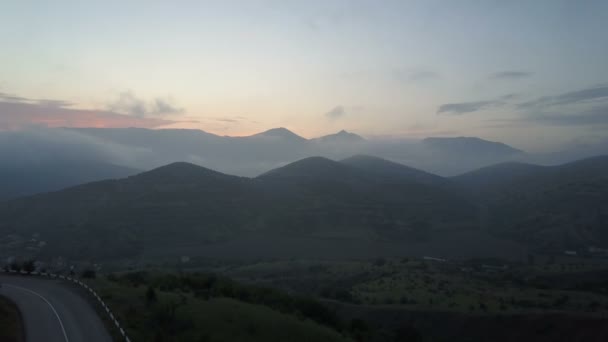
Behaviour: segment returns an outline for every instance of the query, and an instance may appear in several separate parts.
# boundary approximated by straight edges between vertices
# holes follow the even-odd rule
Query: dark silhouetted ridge
[[[509,162],[507,163],[502,163],[482,168],[453,177],[451,178],[458,183],[474,189],[479,188],[485,188],[492,187],[532,176],[542,172],[546,167],[537,165],[514,162]]]
[[[366,155],[356,155],[340,161],[344,164],[359,169],[382,179],[383,180],[393,182],[412,182],[437,185],[445,184],[447,180],[442,177],[420,170],[406,166],[401,164],[377,157]]]
[[[608,156],[599,156],[556,166],[540,166],[514,163],[502,164],[482,169],[453,178],[478,194],[490,212],[488,226],[503,235],[523,241],[530,242],[545,248],[580,248],[584,246],[608,246],[608,236],[605,232],[606,222],[605,205],[608,201]]]
[[[228,179],[233,178],[238,179],[239,177],[228,175],[197,165],[185,162],[175,162],[128,178],[133,181],[165,182],[170,181],[175,182],[186,181],[190,182],[199,180],[212,178],[215,179]]]
[[[506,188],[511,187],[511,190],[526,187],[533,189],[543,186],[552,186],[555,184],[577,181],[589,181],[599,178],[608,177],[608,156],[596,156],[556,166],[545,166],[514,162],[502,163],[482,168],[450,178],[458,183],[474,189],[488,191],[497,188]]]
[[[563,171],[572,170],[579,173],[583,173],[589,176],[608,176],[608,155],[601,155],[587,158],[575,161],[565,164],[557,167]]]
[[[259,176],[258,179],[269,180],[320,180],[349,181],[364,180],[366,177],[355,169],[351,167],[324,157],[309,157],[270,171]]]

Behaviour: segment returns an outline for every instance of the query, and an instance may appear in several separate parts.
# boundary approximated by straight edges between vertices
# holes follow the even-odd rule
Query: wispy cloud
[[[28,102],[32,100],[27,98],[26,98],[10,94],[0,92],[0,100],[4,101],[15,102]]]
[[[501,96],[500,99],[503,100],[508,101],[517,99],[521,97],[523,95],[516,93],[511,93]]]
[[[214,120],[221,122],[232,123],[236,123],[240,121],[238,119],[230,118],[217,118]]]
[[[528,78],[534,75],[533,74],[532,72],[522,71],[512,70],[508,70],[506,71],[502,71],[494,73],[489,76],[490,79],[495,80],[518,80]]]
[[[166,99],[158,97],[150,101],[146,101],[138,97],[131,91],[126,91],[119,94],[118,99],[109,103],[106,107],[111,111],[132,115],[140,118],[147,117],[153,117],[164,116],[174,114],[179,114],[184,112],[183,108],[178,107],[173,104],[171,99]]]
[[[338,119],[342,117],[346,114],[346,111],[344,107],[340,105],[335,107],[329,111],[325,113],[326,118],[331,119],[329,120],[334,120]]]
[[[596,106],[590,109],[574,114],[547,114],[533,115],[528,117],[528,121],[534,121],[540,123],[558,126],[608,126],[608,104],[603,104],[605,105]]]
[[[460,115],[500,106],[504,104],[502,101],[496,100],[489,101],[466,102],[458,103],[452,103],[442,104],[438,109],[436,113],[438,114],[455,115]]]
[[[575,91],[563,93],[558,95],[541,97],[534,100],[522,103],[518,105],[518,109],[526,109],[546,107],[568,105],[575,104],[587,101],[598,100],[608,100],[608,85],[603,85],[601,86],[593,87]]]
[[[448,103],[440,105],[436,113],[441,114],[461,115],[497,107],[508,106],[523,113],[532,118],[538,119],[542,113],[551,112],[564,114],[563,118],[559,118],[556,120],[570,120],[564,111],[568,108],[570,113],[590,113],[589,104],[608,102],[608,85],[597,86],[563,93],[556,95],[539,97],[530,101],[522,102],[518,103],[514,101],[522,96],[516,93],[508,94],[504,95],[493,100],[455,103]],[[607,107],[596,107],[601,111]],[[594,112],[595,117],[602,114]],[[547,118],[553,117],[550,114]],[[577,105],[578,109],[573,106]]]
[[[548,126],[577,126],[600,127],[604,129],[608,126],[608,85],[596,86],[549,96],[539,97],[530,101],[514,104],[513,108],[521,114],[518,118],[504,119],[491,119],[486,121],[493,122],[492,125],[511,126],[533,123]]]
[[[27,97],[18,96],[11,94],[4,93],[0,93],[0,101],[5,102],[19,103],[30,104],[35,104],[39,105],[43,107],[50,107],[54,108],[67,107],[74,105],[72,102],[60,100],[41,99],[25,98]]]
[[[39,100],[35,103],[43,107],[60,108],[73,106],[74,104],[71,102],[60,100],[55,100],[41,99],[43,100]]]

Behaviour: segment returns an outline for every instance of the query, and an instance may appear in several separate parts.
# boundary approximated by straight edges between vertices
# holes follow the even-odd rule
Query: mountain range
[[[78,186],[56,192],[37,195],[7,202],[0,207],[0,234],[25,237],[36,236],[47,244],[41,252],[52,255],[112,257],[137,255],[148,250],[168,248],[196,240],[199,246],[232,239],[245,234],[367,241],[424,240],[435,230],[474,228],[475,206],[460,196],[440,186],[417,181],[417,176],[426,174],[420,171],[395,177],[395,172],[403,167],[396,164],[380,161],[373,172],[321,157],[303,159],[254,178],[231,176],[188,163],[175,163],[120,180],[107,180]],[[386,178],[382,174],[394,174]]]
[[[518,160],[527,156],[525,152],[502,143],[470,137],[436,137],[419,140],[368,140],[354,133],[343,130],[333,134],[307,140],[282,126],[249,136],[238,137],[220,136],[197,130],[104,129],[90,128],[69,129],[85,136],[100,139],[102,143],[110,143],[138,149],[145,149],[149,154],[130,164],[120,164],[142,169],[149,169],[176,161],[185,161],[219,170],[226,173],[249,177],[253,177],[272,169],[306,157],[319,156],[334,159],[340,159],[359,154],[371,155],[396,161],[420,169],[444,176],[451,176],[501,162]]]
[[[456,137],[452,138],[430,138],[419,141],[395,141],[366,139],[356,134],[342,130],[336,133],[312,139],[306,139],[285,128],[275,128],[251,136],[235,137],[221,136],[198,130],[173,129],[153,130],[137,128],[73,128],[69,129],[36,129],[21,131],[0,132],[0,168],[1,176],[0,200],[37,193],[57,190],[86,182],[111,178],[118,178],[133,174],[139,170],[150,170],[163,165],[183,161],[217,170],[224,173],[252,177],[303,158],[318,156],[339,160],[355,155],[370,155],[387,159],[435,174],[449,176],[501,162],[518,160],[528,156],[524,152],[506,145],[477,138]]]
[[[273,255],[271,251],[282,248],[282,257],[301,249],[310,257],[348,251],[351,258],[369,255],[408,255],[414,253],[435,253],[446,256],[472,256],[482,247],[485,253],[512,253],[520,258],[524,248],[564,249],[608,246],[608,175],[608,157],[597,157],[553,167],[506,163],[450,178],[445,178],[377,157],[358,155],[339,161],[318,157],[305,158],[251,178],[229,175],[185,162],[174,163],[126,178],[89,183],[60,191],[11,200],[0,205],[0,240],[4,254],[26,250],[42,257],[63,256],[82,259],[118,259],[126,257],[196,255],[231,257]],[[45,242],[37,247],[27,243],[33,239]]]

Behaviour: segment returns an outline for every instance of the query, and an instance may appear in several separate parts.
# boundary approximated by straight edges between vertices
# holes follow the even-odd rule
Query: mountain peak
[[[348,166],[333,160],[323,157],[308,157],[272,170],[259,176],[259,178],[266,179],[309,179],[320,180],[347,181],[353,178],[357,171]]]
[[[343,129],[336,133],[327,135],[314,139],[313,140],[321,142],[340,143],[349,143],[362,142],[366,140],[364,138],[354,133],[349,132]]]
[[[224,178],[231,178],[236,176],[231,176],[197,165],[186,162],[175,162],[154,169],[131,177],[129,178],[147,181],[170,181],[189,182],[211,177],[215,179]]]
[[[253,137],[269,137],[276,138],[289,139],[301,141],[306,140],[306,139],[298,135],[286,128],[282,127],[277,127],[279,128],[273,128],[263,132],[253,135]]]

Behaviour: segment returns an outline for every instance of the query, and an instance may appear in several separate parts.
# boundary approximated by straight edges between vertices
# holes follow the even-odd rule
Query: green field
[[[313,301],[308,302],[304,299],[294,299],[278,291],[254,288],[237,284],[227,279],[197,275],[180,275],[160,273],[133,273],[120,276],[98,279],[88,281],[112,309],[117,318],[122,322],[130,338],[135,341],[334,341],[349,341],[350,339],[336,330],[337,324],[324,316],[323,307]]]

